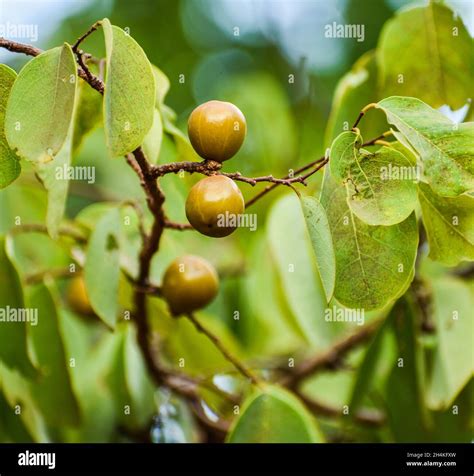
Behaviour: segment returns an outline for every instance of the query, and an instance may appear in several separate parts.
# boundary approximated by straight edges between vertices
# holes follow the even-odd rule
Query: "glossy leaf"
[[[11,149],[6,139],[4,130],[5,128],[5,113],[9,94],[17,75],[14,70],[5,65],[0,64],[0,189],[4,188],[17,179],[21,171],[21,167],[19,159]]]
[[[62,46],[54,48],[43,53],[29,61],[20,72],[13,86],[8,101],[5,119],[5,133],[11,148],[17,151],[19,156],[36,163],[48,162],[56,156],[61,149],[66,139],[72,118],[75,99],[77,76],[77,70],[72,49],[67,43]]]
[[[453,401],[474,374],[474,363],[466,354],[472,347],[472,339],[474,332],[473,322],[474,296],[472,287],[458,279],[448,277],[436,280],[432,283],[433,303],[433,317],[437,340],[430,383],[427,392],[427,402],[432,409],[446,409]]]
[[[411,280],[418,242],[418,234],[414,212],[405,220],[395,225],[387,226],[370,226],[358,219],[347,204],[345,187],[336,183],[326,168],[321,197],[321,202],[326,211],[333,239],[336,261],[336,280],[334,296],[339,302],[348,307],[368,310],[381,308],[398,296]]]
[[[84,271],[87,292],[94,310],[101,319],[111,328],[115,327],[118,309],[118,291],[120,271],[119,262],[119,247],[120,239],[119,232],[121,224],[119,209],[112,209],[105,214],[98,222],[89,240]]]
[[[79,420],[79,406],[73,391],[60,325],[56,308],[56,304],[50,289],[44,284],[40,284],[29,290],[28,301],[30,307],[38,310],[38,318],[37,325],[29,327],[28,334],[31,340],[34,359],[41,374],[36,381],[31,383],[31,393],[46,420],[49,424],[57,426],[77,424]]]
[[[474,190],[474,123],[466,123],[456,124],[442,114],[416,98],[394,96],[380,101],[377,106],[386,113],[388,121],[398,129],[419,155],[423,174],[423,179],[429,183],[435,193],[445,196],[456,196],[468,191]]]
[[[372,153],[360,147],[362,140],[361,136],[354,132],[342,132],[333,142],[330,153],[330,165],[332,176],[343,182],[346,186],[348,196],[347,201],[352,212],[360,219],[370,225],[392,225],[400,222],[407,218],[415,207],[417,199],[415,182],[416,178],[416,169],[404,155],[392,148],[384,146]]]
[[[433,1],[426,6],[411,8],[401,12],[387,22],[382,31],[377,50],[377,60],[380,71],[383,96],[398,95],[415,96],[437,108],[447,103],[454,110],[462,107],[472,95],[472,80],[464,70],[474,59],[471,38],[459,16],[445,6]]]
[[[335,268],[335,257],[331,233],[325,210],[316,198],[312,197],[301,197],[301,203],[306,224],[313,248],[316,256],[316,260],[322,284],[326,294],[326,298],[328,302],[331,300],[334,290],[336,269]]]
[[[257,392],[245,402],[237,419],[227,439],[228,443],[314,443],[323,441],[312,417],[298,400],[290,393],[277,387],[266,387],[261,391]]]
[[[155,80],[152,68],[143,50],[131,36],[121,29],[110,24],[109,19],[104,19],[102,23],[105,39],[107,59],[104,99],[104,122],[107,145],[111,156],[121,156],[131,152],[139,146],[152,126],[153,122],[156,89],[155,88]]]
[[[428,240],[431,258],[452,267],[463,260],[474,260],[474,197],[465,194],[455,198],[443,197],[435,194],[428,185],[420,183],[418,187],[418,195],[422,213],[422,217]]]
[[[26,309],[24,302],[22,285],[16,268],[11,259],[10,253],[7,249],[6,241],[4,237],[0,236],[0,351],[0,359],[7,367],[16,369],[26,376],[34,376],[35,370],[31,363],[27,348],[26,335],[26,326],[32,325],[24,320],[27,315],[34,316],[34,309]]]
[[[291,195],[287,195],[276,201],[271,210],[268,218],[267,233],[273,257],[275,261],[287,300],[302,335],[314,346],[323,347],[328,344],[332,329],[324,320],[324,312],[327,303],[325,294],[318,271],[315,258],[306,228],[302,211],[297,198]]]

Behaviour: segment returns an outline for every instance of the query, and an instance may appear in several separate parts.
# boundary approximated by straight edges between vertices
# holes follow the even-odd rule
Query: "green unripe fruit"
[[[162,294],[169,306],[170,310],[173,315],[178,315],[192,312],[204,307],[212,301],[217,294],[219,286],[218,276],[213,266],[205,260],[197,256],[190,255],[186,255],[176,259],[170,264],[165,273],[162,285]]]
[[[229,221],[235,220],[245,211],[245,203],[241,192],[233,180],[223,175],[214,175],[203,179],[197,183],[191,188],[186,201],[186,216],[193,227],[202,234],[213,237],[224,237],[230,234],[235,230],[236,226],[229,226]]]
[[[213,100],[201,105],[194,109],[189,118],[188,123],[188,134],[193,147],[199,155],[205,159],[221,162],[229,159],[237,153],[241,146],[245,138],[246,132],[246,121],[242,112],[232,103]]]

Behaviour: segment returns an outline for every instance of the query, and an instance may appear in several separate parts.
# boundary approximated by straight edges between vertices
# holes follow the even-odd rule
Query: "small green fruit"
[[[214,175],[203,179],[194,185],[189,192],[186,202],[186,216],[193,227],[202,234],[213,237],[224,237],[230,234],[235,230],[236,226],[227,226],[230,218],[243,214],[245,209],[245,203],[241,192],[233,180],[223,175]]]
[[[219,286],[218,276],[213,266],[205,260],[197,256],[186,255],[176,259],[170,264],[165,273],[162,285],[162,294],[168,304],[173,315],[177,315],[189,313],[204,307],[212,301],[217,294]]]
[[[189,118],[188,123],[188,134],[192,145],[198,154],[205,159],[221,162],[229,159],[236,154],[242,145],[246,134],[246,121],[242,112],[232,103],[213,100],[201,105],[194,109]]]

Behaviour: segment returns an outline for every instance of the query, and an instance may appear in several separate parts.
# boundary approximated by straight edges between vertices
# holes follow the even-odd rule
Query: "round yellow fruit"
[[[233,180],[223,175],[212,175],[201,180],[192,187],[188,195],[185,208],[187,217],[191,225],[198,231],[206,236],[217,237],[224,237],[230,234],[235,230],[238,217],[244,213],[245,207],[245,202],[239,188]]]
[[[176,259],[170,264],[165,273],[162,284],[162,295],[168,303],[171,313],[175,315],[190,313],[204,307],[212,301],[217,294],[219,286],[218,276],[213,266],[206,260],[197,256],[190,255],[186,255]]]
[[[205,103],[194,109],[189,118],[188,123],[188,134],[193,147],[199,155],[205,159],[220,162],[227,160],[234,156],[242,145],[246,134],[246,121],[242,111],[231,103],[214,100]]]
[[[94,311],[91,305],[87,292],[84,280],[82,276],[74,276],[70,281],[68,285],[66,294],[67,300],[72,309],[78,313],[83,315],[90,316],[94,314]]]

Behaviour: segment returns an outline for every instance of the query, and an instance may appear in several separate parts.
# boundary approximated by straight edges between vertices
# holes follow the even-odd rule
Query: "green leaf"
[[[158,160],[160,153],[163,136],[163,125],[161,115],[159,111],[155,109],[154,114],[153,125],[144,139],[142,147],[148,159],[151,163],[156,164]]]
[[[17,179],[21,171],[21,166],[17,156],[10,148],[5,135],[5,114],[8,98],[16,77],[16,72],[7,66],[0,63],[0,189],[4,188]]]
[[[256,393],[246,400],[236,421],[227,439],[228,443],[308,443],[323,442],[323,439],[312,417],[296,397],[285,390],[271,385]]]
[[[335,257],[331,233],[325,210],[317,199],[313,197],[301,197],[301,203],[304,217],[314,251],[316,256],[316,260],[322,284],[325,290],[327,302],[331,300],[334,291],[336,270]]]
[[[170,86],[170,82],[167,76],[156,66],[152,65],[153,74],[155,79],[156,87],[156,96],[155,105],[157,108],[161,108],[163,104],[165,98],[169,90]]]
[[[472,311],[474,307],[474,297],[473,288],[458,279],[446,277],[432,281],[433,309],[433,316],[437,340],[430,383],[428,387],[427,396],[428,405],[433,409],[444,409],[449,406],[474,374],[474,365],[468,351],[472,348],[473,326]]]
[[[155,386],[150,378],[141,352],[138,346],[135,327],[131,325],[127,325],[125,331],[126,333],[124,347],[124,362],[125,380],[130,396],[130,401],[132,408],[132,414],[136,420],[138,425],[147,425],[152,415],[155,408],[154,394]]]
[[[269,214],[267,232],[272,254],[275,261],[287,300],[301,333],[313,346],[321,348],[328,344],[332,329],[324,320],[324,312],[327,303],[325,293],[319,275],[315,257],[305,224],[303,214],[297,198],[292,195],[286,195],[275,202]]]
[[[368,104],[378,101],[380,98],[377,89],[377,69],[375,61],[375,51],[369,51],[359,58],[348,73],[344,75],[338,83],[334,93],[330,114],[325,133],[325,142],[327,145],[331,144],[334,138],[342,132],[350,130],[361,109]],[[373,138],[377,137],[387,130],[385,123],[381,121],[377,114],[367,114],[358,126],[365,137]]]
[[[15,411],[9,404],[4,395],[0,385],[0,406],[1,410],[0,415],[0,443],[32,443],[34,440],[32,436],[24,424],[20,415],[15,413]]]
[[[418,196],[421,207],[423,223],[427,234],[431,258],[449,266],[453,266],[464,260],[474,260],[474,197],[467,195],[463,195],[454,198],[442,197],[434,193],[428,185],[420,183],[418,187]]]
[[[417,198],[415,182],[416,178],[416,169],[404,155],[391,147],[384,146],[373,153],[361,148],[362,138],[358,133],[348,131],[340,134],[333,142],[330,153],[330,167],[332,175],[345,183],[348,195],[347,202],[353,213],[360,219],[370,225],[393,225],[406,219],[415,208]]]
[[[398,296],[411,280],[418,243],[418,233],[414,212],[405,220],[395,225],[387,226],[370,226],[358,219],[347,204],[345,187],[336,183],[326,168],[321,196],[321,202],[326,211],[333,239],[336,259],[336,280],[334,298],[347,307],[367,310],[381,308]]]
[[[102,96],[87,83],[80,79],[77,94],[77,110],[75,114],[74,125],[73,150],[75,153],[79,150],[86,136],[96,128],[101,123],[102,117]]]
[[[77,76],[77,70],[72,49],[67,43],[60,47],[56,47],[41,54],[26,64],[19,74],[12,88],[8,101],[5,119],[5,131],[8,142],[11,148],[17,151],[18,155],[33,162],[48,162],[56,156],[65,142],[72,118],[75,99]]]
[[[383,27],[377,50],[377,60],[380,71],[382,91],[385,96],[394,95],[415,96],[437,108],[445,103],[455,110],[462,107],[472,95],[472,79],[466,70],[473,60],[472,40],[461,20],[454,12],[437,2],[432,1],[426,6],[413,8],[399,13]]]
[[[351,395],[349,405],[352,415],[357,410],[371,389],[373,380],[380,364],[380,359],[388,330],[392,323],[391,316],[389,315],[380,326],[372,340],[368,346],[361,364],[358,366],[357,373]]]
[[[67,363],[65,350],[55,303],[52,293],[48,286],[44,284],[39,284],[31,289],[28,294],[28,302],[31,308],[38,309],[38,318],[37,325],[31,327],[28,333],[31,340],[34,358],[41,374],[37,381],[31,383],[31,393],[47,422],[55,426],[79,424],[79,407],[73,391]]]
[[[398,129],[419,155],[425,181],[429,183],[435,193],[445,196],[456,196],[468,191],[474,190],[474,122],[457,124],[416,98],[394,96],[380,101],[377,106],[386,113],[388,121]]]
[[[424,378],[423,358],[420,345],[417,339],[415,317],[411,304],[405,299],[398,302],[392,311],[395,324],[395,330],[398,346],[398,355],[386,384],[386,405],[390,425],[396,442],[426,441],[426,429],[429,425],[429,417],[424,402],[424,390],[423,386]]]
[[[109,327],[114,328],[116,323],[118,308],[118,290],[120,273],[119,260],[119,251],[120,235],[118,231],[121,226],[119,209],[112,209],[103,216],[97,224],[90,238],[86,256],[84,272],[87,292],[94,310],[97,314]]]
[[[34,315],[34,309],[26,309],[24,303],[22,287],[18,273],[11,259],[5,238],[0,235],[0,359],[10,368],[15,368],[21,372],[26,376],[33,376],[36,372],[32,365],[27,351],[26,334],[26,326],[32,324],[29,322],[19,320],[19,319]]]
[[[61,150],[58,153],[54,161],[43,163],[38,163],[36,169],[39,177],[48,192],[48,202],[46,220],[48,232],[53,239],[57,239],[59,227],[65,211],[69,185],[69,180],[66,172],[71,164],[72,157],[73,123],[71,123],[71,128]]]
[[[131,152],[140,146],[153,123],[156,89],[153,71],[144,51],[136,41],[128,34],[117,26],[113,26],[108,19],[104,19],[102,23],[105,38],[107,62],[104,97],[104,115],[106,142],[111,156],[121,156]]]
[[[167,115],[163,115],[163,127],[164,131],[172,137],[174,141],[177,151],[177,160],[186,161],[196,161],[200,160],[200,158],[191,145],[189,140],[187,136],[175,125]]]

